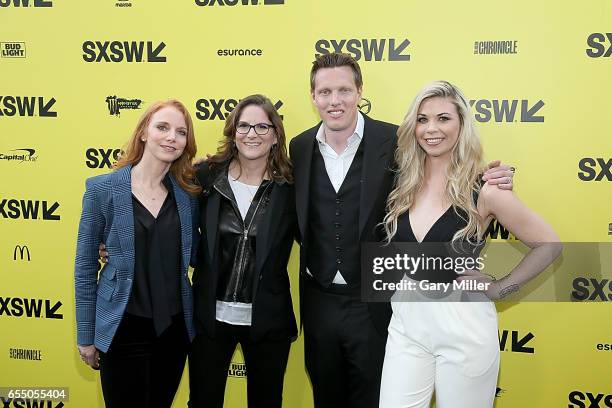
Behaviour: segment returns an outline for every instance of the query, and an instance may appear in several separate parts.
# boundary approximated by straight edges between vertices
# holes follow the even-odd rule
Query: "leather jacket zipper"
[[[238,274],[235,287],[234,289],[233,298],[234,303],[237,303],[237,293],[244,270],[245,265],[243,265],[244,261],[244,255],[248,239],[248,234],[250,231],[260,205],[265,196],[266,192],[273,183],[268,183],[261,194],[248,226],[245,226],[241,216],[240,218],[243,229],[243,232],[241,242],[239,243]],[[237,214],[240,214],[234,201],[215,186],[214,187],[220,194],[231,202]]]

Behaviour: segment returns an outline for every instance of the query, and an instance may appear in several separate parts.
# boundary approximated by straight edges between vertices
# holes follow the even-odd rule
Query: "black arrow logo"
[[[154,49],[152,49],[153,45],[153,44],[150,40],[147,44],[148,62],[166,62],[166,58],[165,56],[161,56],[159,55],[166,45],[163,41]]]
[[[535,116],[535,112],[536,114],[544,105],[544,101],[540,100],[534,104],[530,109],[528,106],[528,100],[522,100],[521,111],[521,122],[544,122],[544,116]]]
[[[50,208],[46,208],[48,204],[46,200],[42,202],[43,206],[43,219],[46,220],[60,220],[60,215],[54,215],[55,210],[59,207],[59,203],[55,202]]]
[[[512,351],[515,352],[530,353],[534,353],[534,347],[526,347],[526,345],[530,340],[534,338],[534,335],[530,332],[521,339],[518,339],[518,331],[512,331]]]
[[[42,117],[57,117],[57,112],[50,111],[50,110],[54,104],[55,104],[56,100],[55,98],[51,98],[47,103],[43,105],[44,101],[44,97],[39,97],[39,116]]]
[[[410,43],[409,39],[405,39],[396,47],[395,43],[395,39],[390,39],[389,44],[390,44],[389,55],[389,61],[410,61],[410,54],[403,55],[402,52],[407,48]]]
[[[51,308],[51,301],[49,300],[45,300],[46,318],[53,319],[63,319],[63,314],[55,312],[62,306],[62,301],[57,301]]]

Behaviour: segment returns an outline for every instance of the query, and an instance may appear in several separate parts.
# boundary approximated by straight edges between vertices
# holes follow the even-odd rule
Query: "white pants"
[[[390,324],[380,390],[380,408],[429,408],[435,386],[436,408],[489,408],[493,406],[499,366],[499,346],[497,328],[497,315],[493,302],[392,302],[393,314]]]

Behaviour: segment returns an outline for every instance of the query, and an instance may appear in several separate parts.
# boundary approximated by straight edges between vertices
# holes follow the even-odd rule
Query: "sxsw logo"
[[[165,42],[155,43],[152,41],[86,41],[82,43],[83,59],[86,62],[111,62],[115,63],[126,62],[166,62],[166,57],[161,54],[166,46]]]
[[[53,2],[50,0],[34,0],[32,1],[28,0],[0,0],[0,7],[7,7],[11,6],[18,7],[53,7]]]
[[[544,122],[544,116],[537,114],[545,104],[541,99],[536,102],[531,102],[525,99],[521,100],[497,100],[480,99],[478,100],[470,100],[470,105],[476,110],[475,119],[480,123],[493,121],[499,123],[526,122],[524,123]]]
[[[612,181],[612,159],[598,158],[583,158],[578,162],[578,166],[581,172],[578,172],[578,178],[583,181]]]
[[[511,331],[511,338],[509,346],[511,348],[508,350],[508,340],[509,330],[503,330],[499,335],[499,339],[500,351],[509,351],[513,352],[522,353],[534,353],[534,347],[528,347],[529,342],[535,337],[530,331],[526,335],[520,336],[518,331],[515,330]]]
[[[52,109],[57,100],[53,97],[49,99],[41,96],[0,96],[0,117],[4,116],[11,117],[15,116],[28,117],[38,116],[41,117],[57,117],[57,112]]]
[[[330,40],[322,39],[318,40],[315,44],[316,57],[334,52],[350,54],[355,60],[376,61],[410,61],[410,53],[405,49],[412,43],[407,39],[392,39],[352,39]]]
[[[196,101],[196,117],[200,120],[225,120],[236,106],[238,104],[239,100],[231,98],[227,99],[200,99]],[[283,106],[283,102],[279,99],[273,106],[278,110]]]
[[[26,254],[27,256],[27,262],[31,261],[30,252],[29,247],[25,245],[21,246],[22,245],[16,245],[13,252],[13,260],[17,262],[18,255],[19,253],[19,259],[23,261],[24,260],[26,260]]]
[[[62,301],[57,301],[53,302],[48,299],[22,298],[0,297],[0,316],[19,317],[57,319],[63,319],[63,314],[58,312],[62,305]]]
[[[592,58],[607,57],[612,57],[612,33],[593,33],[588,36],[587,40],[587,44],[590,48],[586,48],[586,55]]]
[[[573,280],[572,286],[574,290],[571,293],[572,299],[578,301],[612,301],[612,281],[605,279],[601,279],[582,277],[578,277]]]
[[[3,404],[2,408],[64,408],[66,405],[61,401],[58,402],[56,401],[40,399],[24,399],[20,398],[14,399],[10,398],[0,397],[0,400]]]
[[[0,56],[3,58],[26,58],[26,42],[0,42]]]
[[[568,408],[612,408],[612,394],[607,395],[603,393],[594,393],[583,391],[573,390],[568,395],[568,400],[571,404],[568,405]]]
[[[214,5],[222,6],[253,5],[257,5],[261,4],[266,5],[284,5],[284,0],[230,0],[195,0],[195,4],[198,6],[216,6]]]
[[[121,149],[97,148],[88,148],[85,153],[86,160],[85,163],[87,167],[92,169],[107,168],[111,168],[119,159],[122,153],[123,153]]]
[[[516,238],[502,225],[497,220],[493,220],[490,225],[486,233],[491,239],[508,240],[516,240]]]
[[[57,221],[61,219],[60,215],[55,213],[60,204],[56,201],[50,205],[48,201],[31,200],[5,199],[0,200],[0,216],[4,218],[17,219],[32,219],[53,220]]]

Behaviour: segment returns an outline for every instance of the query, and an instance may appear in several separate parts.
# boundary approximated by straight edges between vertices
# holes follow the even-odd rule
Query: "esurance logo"
[[[34,200],[12,199],[5,198],[0,200],[0,217],[7,219],[37,219],[59,221],[61,218],[59,214],[54,214],[60,205],[57,201],[51,204],[47,201]]]
[[[26,58],[26,46],[25,42],[0,42],[0,56],[3,58]]]
[[[589,48],[586,49],[587,56],[591,58],[610,57],[612,56],[612,33],[593,33],[588,36],[587,40],[587,44]]]
[[[612,181],[612,159],[598,158],[583,158],[578,162],[578,166],[581,171],[578,174],[578,178],[583,181]]]
[[[583,391],[573,390],[568,395],[568,400],[570,403],[567,408],[612,408],[612,394],[607,395],[603,393],[594,393]]]
[[[50,0],[32,0],[34,1],[28,0],[0,0],[0,7],[8,7],[12,6],[17,7],[53,7],[53,2]]]
[[[411,42],[409,39],[348,39],[334,40],[320,39],[315,44],[316,57],[334,52],[350,54],[355,60],[374,61],[410,61],[411,56],[407,49]]]
[[[578,277],[573,280],[572,285],[574,290],[571,293],[573,300],[580,301],[612,301],[612,281],[606,279],[602,279],[582,277]]]
[[[123,153],[121,149],[93,148],[88,148],[85,153],[86,160],[85,163],[87,167],[92,169],[107,168],[111,168],[119,159],[122,153]]]
[[[82,45],[82,56],[84,61],[89,63],[94,62],[109,62],[113,63],[128,62],[142,62],[157,63],[166,62],[166,57],[161,53],[167,45],[163,42],[155,43],[152,41],[85,41]]]
[[[225,120],[236,106],[238,104],[239,100],[231,98],[227,99],[199,99],[196,103],[196,117],[200,120]],[[279,100],[274,105],[277,111],[280,110],[283,105],[283,101]],[[280,118],[283,118],[282,114]]]
[[[198,6],[216,6],[214,5],[223,6],[236,6],[241,5],[245,6],[252,5],[284,5],[284,0],[222,0],[195,0],[195,4]]]
[[[9,162],[13,161],[17,163],[31,162],[35,162],[38,158],[35,154],[36,150],[29,148],[24,148],[18,149],[11,150],[5,153],[0,153],[0,161],[5,161]]]
[[[509,342],[508,336],[510,332],[507,330],[503,330],[499,335],[499,339],[500,351],[508,351],[520,353],[534,353],[534,347],[529,347],[528,345],[535,336],[530,331],[526,334],[521,336],[518,331],[514,330],[511,331],[511,337]]]
[[[52,109],[57,100],[53,97],[49,99],[41,96],[0,96],[0,117],[6,116],[7,117],[19,116],[24,117],[31,117],[35,116],[44,117],[57,117],[57,112]]]
[[[113,96],[107,96],[106,101],[107,107],[111,116],[120,116],[121,109],[127,109],[132,110],[141,109],[141,105],[143,101],[139,99],[127,99],[118,97],[115,95]]]
[[[470,105],[475,109],[475,119],[481,123],[493,121],[499,123],[510,123],[514,122],[533,123],[544,122],[544,116],[537,114],[545,104],[542,100],[531,102],[525,99],[521,100],[497,100],[480,99],[478,100],[470,100]]]

